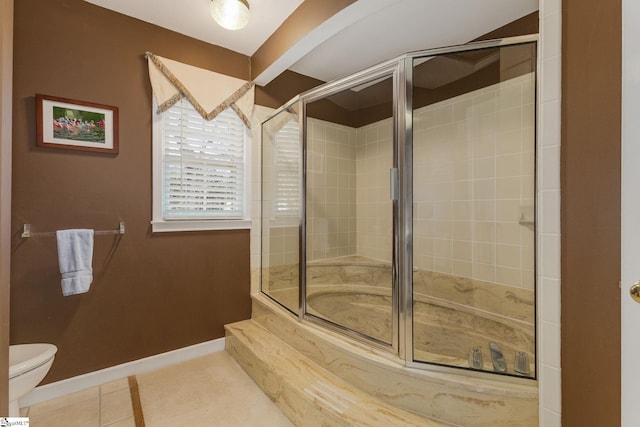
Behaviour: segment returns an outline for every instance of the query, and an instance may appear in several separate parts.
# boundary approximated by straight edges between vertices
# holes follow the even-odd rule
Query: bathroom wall
[[[249,78],[248,57],[109,11],[80,0],[21,0],[15,4],[13,131],[12,267],[11,278],[11,343],[50,341],[60,348],[46,383],[224,336],[222,325],[250,317],[249,280],[249,230],[152,234],[150,230],[151,210],[151,92],[144,55],[146,51],[240,78]],[[35,95],[39,93],[118,106],[120,114],[120,154],[112,155],[35,147]],[[30,223],[34,232],[70,228],[114,229],[120,220],[126,221],[127,232],[123,237],[96,236],[93,262],[95,279],[88,293],[64,298],[61,293],[55,237],[21,239],[22,223]]]
[[[415,247],[414,264],[417,268],[534,290],[534,231],[533,227],[535,144],[534,119],[534,74],[530,73],[419,109],[414,114],[414,241]],[[519,222],[521,210],[528,211],[527,221]]]
[[[548,163],[551,168],[560,163],[561,175],[556,178],[560,184],[562,217],[560,222],[551,224],[558,234],[548,236],[543,245],[561,256],[562,300],[561,324],[543,324],[542,328],[562,337],[562,352],[554,353],[550,369],[561,364],[562,369],[549,370],[552,375],[562,375],[562,426],[620,425],[621,356],[620,333],[621,291],[620,287],[621,243],[621,205],[620,201],[621,149],[622,1],[616,0],[608,1],[605,8],[599,0],[543,0],[555,6],[545,18],[547,34],[563,41],[561,45],[542,45],[546,52],[542,62],[552,73],[562,71],[562,81],[550,80],[543,95],[549,115],[557,114],[562,116],[561,143],[555,126],[551,141],[556,145],[547,147],[545,155],[559,163]],[[550,396],[558,395],[556,386],[561,381],[556,379],[547,390]],[[557,264],[551,270],[560,276]],[[621,284],[625,296],[628,284]],[[548,199],[557,206],[560,200]]]
[[[0,4],[0,143],[0,414],[8,414],[9,343],[10,281],[11,224],[10,226],[11,206],[11,163],[12,75],[13,35],[13,16],[14,4],[13,0],[3,0]]]
[[[393,167],[393,123],[391,117],[367,125],[357,129],[357,142],[356,157],[357,179],[356,197],[357,201],[357,254],[366,257],[387,262],[392,262],[392,252],[393,236],[392,232],[393,220],[393,208],[389,192],[389,169]]]
[[[356,252],[356,162],[355,151],[356,129],[320,120],[308,118],[307,166],[307,249],[308,261],[351,255]]]
[[[534,290],[534,230],[533,226],[535,145],[534,118],[534,74],[528,73],[517,77],[420,108],[414,113],[414,246],[414,264],[417,268]],[[392,205],[389,199],[389,172],[393,157],[393,127],[391,117],[357,128],[310,118],[307,155],[308,181],[307,235],[310,261],[355,254],[389,262],[392,255]],[[295,260],[282,257],[295,242],[295,234],[272,233],[270,241],[272,265],[293,264]]]

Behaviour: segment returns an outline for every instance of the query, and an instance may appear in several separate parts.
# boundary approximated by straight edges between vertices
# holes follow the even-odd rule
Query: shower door
[[[305,233],[304,303],[306,317],[341,330],[350,335],[384,347],[397,347],[397,303],[394,258],[394,196],[389,190],[395,175],[395,124],[394,105],[397,69],[395,64],[372,75],[358,76],[337,87],[331,87],[305,102]]]
[[[416,56],[411,60],[412,126],[412,155],[408,163],[412,165],[412,230],[413,246],[412,279],[413,361],[531,378],[535,378],[535,125],[536,43],[522,43],[514,45],[452,51],[435,55]]]
[[[397,354],[409,367],[442,369],[460,368],[536,379],[536,187],[536,36],[519,37],[415,52],[306,92],[282,108],[263,125],[262,260],[262,291],[296,315]]]
[[[261,250],[261,291],[293,313],[298,314],[300,307],[300,254],[301,180],[302,157],[300,128],[299,123],[298,102],[292,101],[262,124],[262,137]]]

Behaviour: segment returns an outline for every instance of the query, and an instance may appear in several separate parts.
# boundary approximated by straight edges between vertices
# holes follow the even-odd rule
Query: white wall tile
[[[540,238],[541,243],[539,256],[540,266],[539,274],[543,277],[556,278],[560,278],[560,242],[561,244],[560,235],[550,234],[542,234]]]
[[[542,0],[539,2],[540,14],[542,21],[545,17],[551,14],[556,13],[561,11],[562,0]],[[560,39],[548,38],[549,42],[558,43]]]
[[[538,256],[538,314],[542,319],[538,323],[538,339],[541,351],[538,363],[540,367],[539,391],[540,425],[546,427],[556,427],[561,425],[561,421],[560,312],[561,285],[560,270],[560,162],[561,124],[561,47],[562,27],[561,0],[541,0],[539,4],[540,8],[540,50],[541,54],[539,79],[542,102],[539,106],[538,141],[539,152],[538,177],[540,230]]]
[[[560,357],[560,339],[561,333],[559,324],[548,322],[543,320],[542,323],[541,332],[544,338],[542,345],[541,355],[545,365],[558,369],[560,369],[561,360]]]
[[[540,383],[542,402],[544,408],[557,413],[561,413],[561,375],[560,370],[546,365],[542,365],[541,379]]]
[[[545,14],[543,21],[542,19],[543,26],[542,30],[545,38],[542,42],[542,58],[547,59],[560,56],[561,47],[559,43],[555,43],[552,41],[561,39],[561,33],[562,29],[561,24],[561,14],[559,10],[552,13]],[[548,43],[545,43],[545,40],[552,40]]]
[[[547,58],[542,60],[543,66],[547,74],[542,77],[543,81],[543,86],[541,91],[542,95],[542,103],[559,99],[561,95],[561,80],[560,76],[561,64],[561,57],[558,56]]]
[[[554,323],[559,324],[561,319],[560,301],[561,297],[561,293],[560,280],[556,278],[542,278],[538,285],[541,304],[541,311],[540,309],[541,320]],[[543,338],[547,338],[543,333]]]
[[[560,210],[560,190],[543,191],[540,192],[541,213],[542,212],[540,221],[539,232],[543,233],[560,234],[561,228],[559,215],[557,215]]]
[[[541,120],[539,124],[540,130],[540,134],[539,145],[543,147],[550,146],[560,146],[561,133],[560,130],[561,104],[559,97],[558,98],[541,104],[540,106],[541,112]],[[560,76],[556,77],[559,81]]]
[[[540,425],[546,427],[561,427],[562,423],[561,422],[561,415],[548,409],[543,409],[540,419]]]
[[[540,151],[539,173],[540,175],[540,190],[560,190],[560,146],[545,146]]]

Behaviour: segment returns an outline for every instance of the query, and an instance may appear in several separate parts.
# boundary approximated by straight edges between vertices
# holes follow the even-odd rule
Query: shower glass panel
[[[262,127],[262,174],[261,291],[289,310],[295,313],[299,312],[300,231],[301,209],[301,172],[302,154],[298,109],[298,102],[266,120]]]
[[[393,253],[393,216],[394,204],[390,198],[390,169],[394,167],[394,73],[388,72],[334,91],[306,103],[306,316],[315,319],[320,319],[353,335],[365,338],[389,347],[394,344],[394,305],[392,269]]]
[[[536,43],[509,46],[466,51],[413,59],[412,103],[413,107],[413,219],[413,361],[535,378],[535,131]]]

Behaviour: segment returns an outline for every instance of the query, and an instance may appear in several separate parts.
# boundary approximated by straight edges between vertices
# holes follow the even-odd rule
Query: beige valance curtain
[[[254,83],[189,65],[155,55],[150,52],[146,52],[149,68],[149,74],[153,92],[158,104],[157,114],[165,111],[185,96],[188,100],[205,120],[212,120],[221,112],[227,108],[232,108],[248,128],[250,128],[254,104]]]

